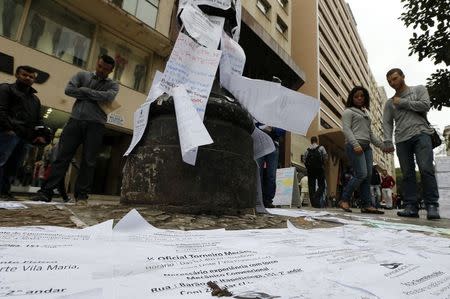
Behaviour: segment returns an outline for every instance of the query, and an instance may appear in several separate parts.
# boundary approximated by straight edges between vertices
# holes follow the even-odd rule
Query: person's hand
[[[394,96],[393,99],[393,105],[394,105],[396,106],[400,104],[400,102],[401,98],[397,96]]]
[[[14,131],[11,130],[9,131],[4,132],[8,135],[14,136],[15,135],[16,135]]]
[[[355,146],[354,146],[353,150],[357,155],[361,155],[363,152],[363,150],[361,146],[359,145]]]
[[[385,147],[382,151],[385,153],[393,153],[395,150],[393,146],[388,146],[390,147]]]
[[[45,144],[46,142],[44,137],[40,136],[36,137],[33,141],[33,143],[38,144]]]

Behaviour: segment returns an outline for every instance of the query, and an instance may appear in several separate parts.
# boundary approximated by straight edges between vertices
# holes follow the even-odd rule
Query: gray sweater
[[[383,146],[382,141],[373,134],[371,127],[371,120],[366,110],[362,110],[355,107],[351,107],[344,110],[342,117],[343,127],[343,131],[345,138],[346,142],[352,145],[353,147],[364,144],[369,144],[371,143],[380,148]]]
[[[104,79],[99,79],[94,73],[83,71],[76,74],[68,83],[65,90],[65,94],[76,99],[72,109],[71,117],[78,120],[84,120],[106,124],[107,116],[97,103],[104,102],[113,102],[119,90],[119,86],[118,83],[108,78]]]
[[[394,122],[395,120],[395,142],[397,143],[405,141],[419,134],[423,133],[432,134],[433,130],[428,124],[426,120],[423,116],[430,110],[430,102],[427,90],[424,86],[420,85],[418,86],[408,87],[405,91],[398,95],[401,99],[399,104],[396,108],[393,104],[393,99],[388,99],[384,107],[383,119],[384,141],[387,146],[392,146],[392,137]]]

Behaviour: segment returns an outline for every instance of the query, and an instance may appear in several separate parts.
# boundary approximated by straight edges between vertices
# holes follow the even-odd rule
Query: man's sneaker
[[[43,193],[38,192],[36,196],[33,196],[30,200],[34,201],[51,202],[52,198],[47,196]]]
[[[401,217],[419,218],[418,209],[414,207],[410,206],[406,206],[404,210],[402,211],[397,212],[397,215]]]
[[[427,219],[429,220],[433,220],[440,219],[439,210],[438,212],[438,207],[435,205],[429,205],[426,207],[427,213]]]

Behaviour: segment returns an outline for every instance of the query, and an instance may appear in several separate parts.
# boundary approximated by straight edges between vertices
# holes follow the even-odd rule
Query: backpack
[[[305,165],[307,169],[322,169],[323,167],[323,160],[321,152],[319,150],[320,146],[317,147],[313,149],[309,148],[308,148],[307,152],[307,156],[305,161]]]

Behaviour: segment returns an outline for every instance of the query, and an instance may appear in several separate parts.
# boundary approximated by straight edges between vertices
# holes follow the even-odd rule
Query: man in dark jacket
[[[19,166],[25,151],[27,145],[31,143],[44,144],[46,139],[42,136],[36,137],[36,133],[40,127],[43,127],[43,121],[41,115],[41,104],[39,98],[34,94],[37,92],[32,86],[36,78],[36,72],[32,67],[26,66],[20,66],[16,69],[15,76],[17,81],[13,84],[0,84],[0,182],[1,198],[9,200],[13,199],[9,189],[11,179]]]
[[[82,144],[83,146],[81,162],[79,171],[75,185],[74,196],[77,203],[82,204],[87,204],[88,195],[92,184],[97,156],[101,148],[107,115],[100,106],[114,101],[119,89],[118,83],[108,78],[108,75],[113,71],[115,63],[114,59],[107,55],[102,55],[97,62],[95,73],[82,71],[73,76],[67,85],[65,90],[65,94],[76,99],[72,109],[71,116],[64,128],[60,139],[57,157],[51,165],[52,171],[48,179],[38,192],[38,195],[31,200],[48,202],[52,200],[53,190],[59,186],[65,175],[78,147]]]

